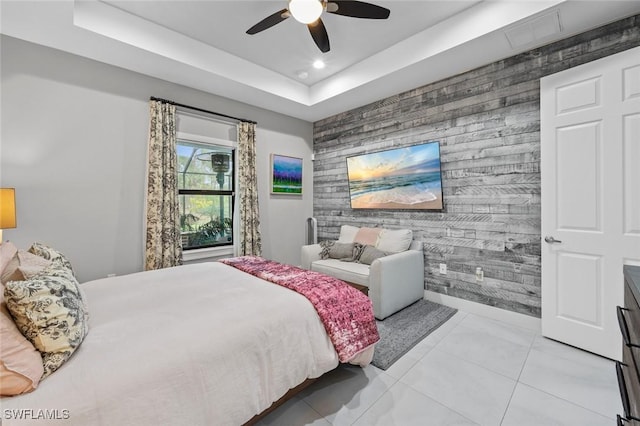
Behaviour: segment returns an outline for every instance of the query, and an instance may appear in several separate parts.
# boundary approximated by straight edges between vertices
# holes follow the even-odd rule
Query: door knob
[[[544,239],[546,243],[552,244],[557,243],[562,243],[562,241],[558,240],[557,240],[552,236],[546,236]]]

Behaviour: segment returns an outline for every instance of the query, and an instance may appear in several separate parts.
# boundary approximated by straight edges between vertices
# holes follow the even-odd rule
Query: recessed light
[[[304,71],[299,71],[297,75],[299,79],[304,79],[308,78],[309,75],[308,72]]]
[[[317,69],[321,69],[325,67],[325,63],[321,60],[317,60],[313,63],[313,67]]]

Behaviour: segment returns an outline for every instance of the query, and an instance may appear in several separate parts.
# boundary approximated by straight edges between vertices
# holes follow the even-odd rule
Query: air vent
[[[559,34],[562,32],[558,10],[553,12],[543,15],[519,24],[505,31],[505,35],[510,45],[514,50],[549,40],[555,35]]]

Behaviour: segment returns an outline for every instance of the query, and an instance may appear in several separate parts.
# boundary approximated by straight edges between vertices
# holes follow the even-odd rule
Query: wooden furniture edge
[[[362,285],[347,281],[343,281],[347,284],[353,287],[362,292],[366,295],[368,295],[368,290],[369,290],[367,286]]]

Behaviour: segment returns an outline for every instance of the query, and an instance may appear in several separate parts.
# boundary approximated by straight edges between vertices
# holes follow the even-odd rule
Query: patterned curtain
[[[238,124],[238,172],[239,180],[238,184],[239,200],[239,208],[240,212],[239,217],[239,255],[250,255],[261,256],[261,239],[259,227],[259,213],[256,165],[255,132],[255,123],[242,122]]]
[[[145,270],[151,270],[174,266],[182,264],[182,247],[180,229],[177,177],[176,128],[176,109],[174,105],[157,101],[150,101],[150,126],[148,152],[147,195],[146,204],[146,235]]]

